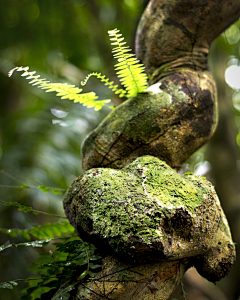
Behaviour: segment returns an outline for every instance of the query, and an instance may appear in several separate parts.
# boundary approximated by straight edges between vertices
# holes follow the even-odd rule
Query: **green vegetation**
[[[30,288],[26,290],[27,294],[21,299],[29,299],[28,296],[34,299],[43,295],[51,298],[61,285],[72,276],[79,266],[88,265],[79,277],[80,280],[88,276],[95,276],[89,269],[97,269],[101,265],[90,263],[90,260],[96,260],[100,259],[94,254],[95,247],[82,241],[80,246],[75,247],[75,241],[60,244],[56,244],[57,250],[51,253],[53,262],[42,264],[40,268],[31,268],[30,271],[34,271],[45,277],[44,280],[32,278],[28,278]],[[101,80],[107,86],[120,96],[132,97],[143,91],[147,88],[147,76],[144,72],[144,66],[137,61],[133,54],[128,54],[132,50],[126,47],[121,34],[118,34],[119,30],[115,29],[108,32],[111,39],[112,45],[116,46],[113,50],[114,56],[118,61],[115,68],[122,84],[126,90],[120,89],[115,85],[99,73],[90,73],[82,83],[83,87],[91,76],[95,76]],[[97,111],[101,109],[107,103],[112,101],[108,99],[97,101],[98,97],[94,92],[81,94],[82,90],[75,86],[64,83],[50,83],[44,79],[39,79],[40,75],[35,75],[35,71],[29,72],[29,67],[14,67],[8,74],[10,78],[14,71],[23,72],[21,76],[25,77],[30,80],[29,84],[36,85],[47,92],[54,92],[63,99],[67,99],[72,100],[76,103],[81,103],[89,108],[93,107]],[[30,240],[32,236],[41,239],[45,238],[46,240],[1,246],[0,251],[13,247],[26,246],[39,247],[46,246],[55,236],[60,237],[62,233],[73,233],[74,229],[67,220],[61,223],[47,223],[41,226],[33,225],[33,229],[10,229],[0,228],[0,232],[15,237],[22,235],[25,239]],[[26,213],[31,212],[38,214],[39,212],[16,202],[9,202],[1,201],[6,205],[13,205],[18,207],[18,209]],[[54,299],[68,299],[69,295],[69,288],[74,289],[77,282],[60,292]],[[7,289],[13,289],[17,284],[18,279],[1,283],[0,288]],[[45,186],[36,187],[46,194],[50,190],[55,194],[59,193],[59,189],[49,188]],[[64,252],[68,253],[63,260],[61,259]],[[19,188],[31,188],[24,184]],[[39,265],[40,258],[35,261],[35,265]],[[72,243],[74,243],[74,247],[72,249]],[[76,263],[80,257],[80,262]],[[48,258],[50,254],[46,254]],[[78,239],[77,244],[80,244]],[[54,261],[59,258],[59,261]]]
[[[56,250],[40,254],[39,258],[35,261],[29,271],[40,274],[37,276],[31,276],[25,280],[29,282],[29,287],[23,291],[24,295],[21,299],[38,299],[42,297],[47,297],[44,299],[51,299],[62,284],[70,279],[74,274],[78,279],[80,281],[86,277],[94,277],[94,273],[90,270],[97,270],[101,266],[97,262],[102,258],[94,254],[97,248],[90,244],[78,239],[70,240],[64,243],[54,243]],[[71,285],[61,290],[53,299],[57,300],[60,299],[68,299],[70,296],[69,291],[74,289],[78,283],[78,280]],[[52,239],[47,239],[49,240],[38,241],[23,244],[14,245],[15,247],[22,246],[42,247],[47,245]],[[23,279],[16,279],[16,280],[4,282],[0,284],[0,288],[5,289],[12,289],[17,286],[19,281]],[[0,249],[1,252],[5,249]]]
[[[118,34],[119,30],[115,29],[108,32],[112,42],[111,45],[116,46],[113,50],[114,56],[119,62],[115,65],[115,69],[120,80],[125,89],[118,89],[118,85],[114,85],[113,81],[111,82],[100,73],[95,73],[97,72],[90,73],[82,83],[84,87],[91,76],[95,76],[113,91],[121,97],[132,97],[146,90],[147,86],[147,77],[144,66],[136,59],[134,54],[128,54],[132,50],[127,46],[123,46],[127,43],[123,42],[122,34]],[[40,75],[35,75],[36,71],[29,72],[29,67],[16,67],[8,72],[9,77],[11,77],[14,71],[24,72],[20,75],[27,78],[25,79],[31,80],[28,84],[36,85],[40,88],[46,90],[46,92],[56,92],[61,99],[67,99],[72,100],[76,103],[80,103],[89,108],[94,107],[95,111],[102,109],[104,105],[112,100],[106,99],[97,102],[98,96],[94,93],[96,92],[82,93],[82,89],[65,83],[51,83],[45,79],[39,79]],[[112,109],[114,107],[108,107]]]
[[[99,111],[75,105],[69,101],[60,101],[51,93],[44,94],[39,90],[21,81],[17,75],[7,79],[7,72],[15,66],[29,66],[44,78],[48,78],[53,82],[66,82],[77,87],[89,72],[103,73],[118,83],[113,67],[114,63],[111,54],[111,48],[105,36],[106,32],[111,28],[119,27],[133,49],[136,25],[143,10],[148,1],[140,0],[126,0],[122,1],[102,0],[45,1],[31,0],[22,1],[16,0],[3,0],[0,4],[1,27],[0,54],[0,79],[1,84],[0,111],[0,181],[2,187],[0,191],[0,199],[5,202],[16,203],[29,208],[30,214],[18,210],[16,205],[7,206],[0,202],[0,228],[32,228],[32,224],[40,226],[46,223],[62,222],[63,211],[62,206],[62,194],[45,193],[36,187],[40,186],[67,189],[72,181],[81,174],[79,147],[86,135],[98,125],[108,112],[104,107]],[[240,20],[235,25],[218,38],[212,46],[210,58],[210,64],[219,88],[220,120],[218,130],[208,146],[203,148],[186,163],[182,172],[196,172],[208,163],[207,178],[211,178],[217,189],[221,202],[228,212],[227,216],[233,228],[237,228],[239,220],[236,216],[238,205],[239,186],[240,130],[239,90],[233,90],[225,84],[223,75],[227,64],[238,64],[240,59],[239,46]],[[56,247],[50,243],[44,248],[20,247],[16,249],[11,247],[0,253],[0,283],[17,278],[26,278],[30,275],[27,270],[38,257],[39,250],[47,252]],[[219,284],[229,299],[237,299],[239,266],[236,264],[236,270]],[[102,95],[104,99],[111,99],[116,106],[120,101],[94,77],[89,83],[87,92],[94,90],[97,95]],[[1,289],[1,298],[11,300],[20,300],[20,290],[27,286],[23,279],[14,289]],[[13,237],[0,233],[0,244],[17,244],[25,242],[22,236]],[[234,240],[239,244],[239,233],[234,231]],[[20,188],[23,183],[34,188]],[[18,186],[11,189],[2,186]],[[44,212],[44,214],[34,214],[38,211]],[[234,108],[231,106],[234,99]]]

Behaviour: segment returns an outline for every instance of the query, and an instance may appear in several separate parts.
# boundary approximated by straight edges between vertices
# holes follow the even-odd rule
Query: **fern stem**
[[[39,189],[39,186],[26,186],[28,185],[24,186],[26,185],[21,186],[7,185],[0,185],[0,189],[2,188],[6,188],[21,189]],[[66,192],[66,189],[57,188],[51,187],[46,187],[46,189],[53,190],[57,190],[62,192]]]
[[[37,212],[35,213],[47,215],[60,218],[64,218],[68,219],[67,218],[66,216],[62,216],[49,213],[41,211],[35,210],[36,209],[31,209],[31,211],[32,213]],[[9,205],[10,204],[6,201],[0,200],[1,203],[4,203]],[[18,205],[13,205],[12,203],[12,206],[14,206],[18,207]]]

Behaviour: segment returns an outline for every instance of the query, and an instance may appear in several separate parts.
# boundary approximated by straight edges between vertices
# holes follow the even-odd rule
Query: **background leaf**
[[[32,236],[39,239],[52,239],[55,237],[53,236],[61,237],[63,232],[64,233],[68,233],[66,232],[72,233],[76,230],[74,228],[68,221],[64,221],[60,223],[47,223],[41,226],[35,225],[33,225],[33,229],[8,229],[0,228],[0,232],[15,237],[18,235],[20,235],[29,240],[30,240],[31,236]]]
[[[38,240],[30,242],[14,244],[5,245],[1,245],[0,248],[0,252],[1,252],[9,248],[13,247],[17,248],[20,247],[43,247],[47,245],[51,240],[52,239],[46,239],[44,240],[40,240],[40,241]]]

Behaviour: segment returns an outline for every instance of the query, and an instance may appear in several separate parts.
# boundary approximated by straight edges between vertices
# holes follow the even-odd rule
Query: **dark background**
[[[67,82],[79,86],[80,82],[90,71],[98,71],[117,81],[114,71],[110,44],[107,31],[116,28],[120,29],[128,44],[134,49],[134,38],[139,19],[148,1],[140,0],[124,0],[120,1],[104,0],[53,0],[49,1],[31,0],[1,0],[0,6],[0,185],[18,186],[24,184],[34,186],[43,185],[66,189],[76,177],[81,175],[80,148],[83,138],[109,113],[108,108],[98,112],[59,98],[52,93],[47,93],[31,85],[18,74],[8,79],[7,72],[15,66],[29,66],[31,71],[35,71],[43,77],[55,82]],[[184,166],[183,172],[191,171],[207,177],[215,186],[231,227],[234,241],[240,244],[240,92],[230,87],[225,80],[225,70],[232,65],[238,66],[240,57],[240,22],[237,22],[214,42],[211,48],[209,62],[218,86],[220,119],[218,129],[211,141],[191,157]],[[0,201],[16,201],[42,211],[64,215],[62,204],[62,195],[55,195],[51,193],[45,193],[35,189],[23,189],[0,187]],[[28,269],[38,253],[50,249],[12,248],[0,254],[0,282],[29,276]],[[39,225],[49,222],[58,222],[64,219],[23,213],[12,207],[8,207],[0,203],[0,228],[29,228],[33,225]],[[236,300],[240,293],[240,264],[238,260],[232,272],[217,285],[225,294],[228,300]],[[84,91],[93,90],[104,98],[109,96],[117,105],[120,101],[114,96],[96,79],[91,79]],[[13,300],[20,300],[20,290],[26,285],[22,284],[13,290],[0,290],[0,299]],[[0,244],[23,242],[24,238],[13,238],[0,233]]]

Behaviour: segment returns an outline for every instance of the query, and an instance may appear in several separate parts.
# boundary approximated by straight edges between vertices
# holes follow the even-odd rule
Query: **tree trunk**
[[[139,24],[136,41],[137,56],[145,65],[151,86],[142,94],[127,100],[113,111],[86,139],[82,148],[82,161],[84,174],[74,181],[64,199],[64,205],[67,216],[81,237],[102,247],[102,269],[95,277],[79,282],[76,289],[71,293],[71,299],[131,299],[167,299],[180,282],[183,275],[188,268],[194,265],[200,274],[209,280],[214,282],[227,275],[235,261],[235,248],[227,222],[217,196],[211,184],[205,179],[188,174],[181,176],[176,172],[188,157],[209,140],[216,128],[217,120],[217,101],[215,83],[208,69],[207,58],[211,42],[224,30],[240,16],[240,2],[235,0],[230,1],[198,0],[151,0],[148,5]]]

